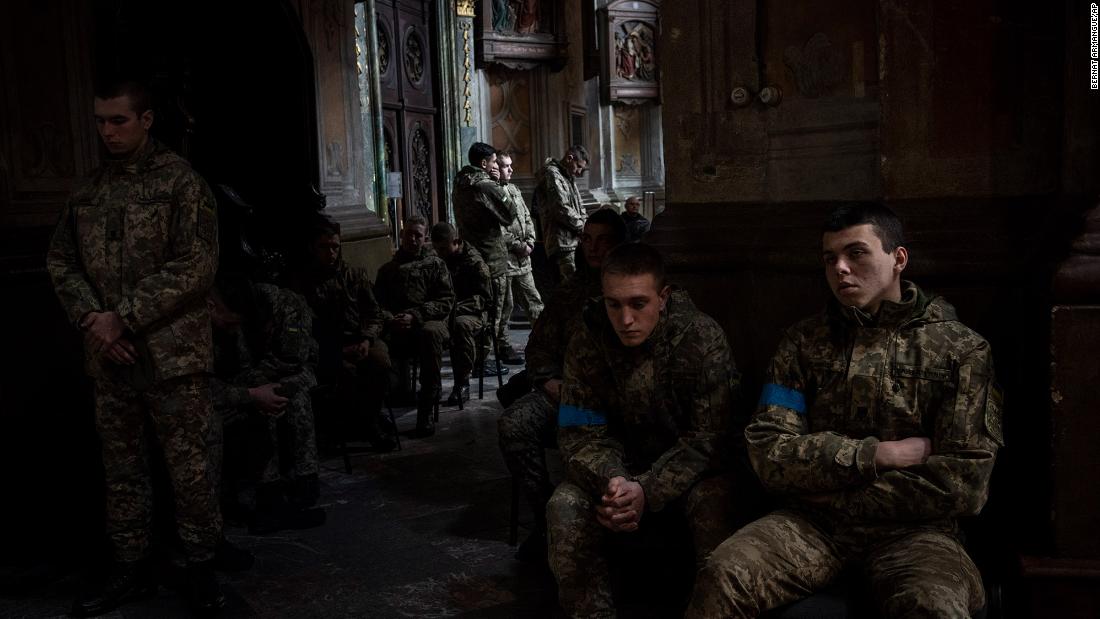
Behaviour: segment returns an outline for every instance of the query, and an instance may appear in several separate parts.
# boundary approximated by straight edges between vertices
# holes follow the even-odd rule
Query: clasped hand
[[[596,509],[596,516],[599,523],[610,530],[617,532],[632,532],[638,530],[645,505],[645,498],[644,491],[639,483],[627,480],[624,476],[616,476],[609,481],[605,493],[601,498],[601,503]]]
[[[85,332],[85,345],[94,356],[101,355],[120,365],[133,365],[136,361],[138,355],[134,346],[127,338],[123,337],[125,326],[118,313],[111,311],[106,312],[89,312],[81,321],[80,326]]]

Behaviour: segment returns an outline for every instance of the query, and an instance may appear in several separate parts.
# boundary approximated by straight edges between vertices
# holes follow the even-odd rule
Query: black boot
[[[224,537],[221,538],[215,551],[215,556],[213,562],[213,566],[216,570],[224,572],[232,572],[245,571],[249,569],[253,566],[255,559],[253,554],[247,550],[236,546],[231,543]]]
[[[431,390],[426,389],[421,392],[420,400],[418,403],[416,429],[413,431],[412,436],[418,438],[428,437],[434,435],[435,430],[434,421],[434,411],[439,399],[439,389]]]
[[[151,577],[148,561],[143,560],[130,562],[117,562],[111,567],[104,585],[83,595],[74,602],[71,614],[78,617],[88,617],[103,614],[133,600],[153,595],[156,591],[156,586]]]
[[[390,420],[379,413],[375,416],[368,439],[373,449],[379,452],[389,452],[394,450],[397,445],[395,430]]]
[[[466,382],[456,383],[451,393],[445,403],[448,406],[457,406],[469,400],[470,396],[470,389],[468,381]]]
[[[189,564],[187,570],[187,597],[189,605],[194,612],[201,615],[211,614],[225,606],[225,598],[217,581],[211,561]]]

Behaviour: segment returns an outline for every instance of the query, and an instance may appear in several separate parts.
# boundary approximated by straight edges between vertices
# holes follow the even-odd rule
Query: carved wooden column
[[[326,211],[342,223],[346,240],[384,235],[387,229],[382,219],[367,207],[366,166],[374,164],[364,160],[364,138],[356,63],[356,34],[354,24],[354,3],[348,0],[301,0],[301,13],[303,26],[312,48],[315,66],[317,106],[317,135],[320,157],[320,190],[326,197]]]

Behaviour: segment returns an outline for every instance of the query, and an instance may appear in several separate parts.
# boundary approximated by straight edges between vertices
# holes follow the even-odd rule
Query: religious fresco
[[[479,66],[490,64],[499,64],[515,69],[529,69],[546,63],[557,70],[563,67],[567,56],[566,40],[564,36],[562,3],[551,0],[484,0],[476,5],[478,56]]]
[[[539,0],[492,0],[492,22],[493,30],[500,33],[531,34],[545,30],[551,20],[542,14],[550,7]]]
[[[530,73],[502,68],[495,68],[487,73],[490,89],[490,108],[492,144],[498,148],[509,151],[513,154],[513,169],[518,176],[529,176],[535,173],[531,154],[532,136],[530,89]]]
[[[650,101],[658,101],[660,92],[657,65],[658,52],[657,43],[659,29],[658,18],[659,2],[655,0],[616,0],[599,11],[599,19],[601,96],[605,104],[618,102],[635,105]]]

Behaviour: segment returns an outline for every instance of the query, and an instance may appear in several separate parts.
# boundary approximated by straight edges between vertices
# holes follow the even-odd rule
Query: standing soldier
[[[517,186],[509,182],[513,173],[511,154],[501,151],[497,154],[500,171],[500,180],[516,208],[516,216],[512,224],[503,228],[504,241],[509,251],[507,277],[502,300],[497,304],[501,308],[498,340],[505,343],[501,360],[508,364],[521,364],[523,360],[507,343],[507,327],[515,302],[519,304],[526,313],[532,325],[536,322],[544,307],[533,277],[530,256],[534,248],[536,234],[531,215]]]
[[[862,566],[879,617],[970,617],[985,601],[981,576],[959,541],[957,517],[978,514],[986,500],[996,452],[1001,442],[1001,396],[993,381],[993,365],[988,342],[959,322],[952,305],[900,278],[908,259],[899,218],[889,209],[876,203],[837,206],[826,218],[822,243],[826,278],[835,298],[824,311],[789,328],[773,358],[753,421],[745,430],[751,462],[766,489],[779,497],[784,507],[744,527],[716,549],[696,582],[688,617],[753,617],[825,587],[849,567]]]
[[[147,89],[129,80],[98,87],[94,103],[96,125],[110,158],[71,197],[52,239],[46,263],[56,292],[72,323],[85,333],[86,368],[95,381],[96,421],[102,445],[106,484],[106,523],[116,559],[103,587],[77,600],[72,613],[81,616],[99,615],[155,588],[148,564],[153,502],[145,427],[151,425],[173,484],[178,531],[188,560],[188,599],[198,610],[211,610],[225,603],[209,564],[221,535],[221,517],[209,473],[205,440],[212,413],[206,374],[212,369],[211,327],[205,296],[214,279],[218,257],[216,204],[206,183],[178,156],[148,135],[154,118]]]
[[[559,586],[559,601],[569,617],[615,616],[605,548],[613,533],[626,544],[638,537],[635,532],[667,533],[670,525],[682,519],[690,526],[696,557],[700,561],[732,531],[733,401],[738,385],[730,350],[722,329],[708,316],[697,310],[686,293],[666,286],[661,254],[645,244],[622,244],[609,254],[602,266],[602,303],[588,305],[582,328],[570,339],[558,415],[559,439],[566,479],[557,487],[547,507],[549,562]]]
[[[589,158],[586,149],[578,144],[570,147],[560,161],[550,158],[546,159],[542,168],[536,176],[537,185],[535,190],[534,207],[541,222],[547,258],[557,265],[561,278],[566,279],[576,270],[574,254],[587,216],[575,179],[579,178],[587,169]]]
[[[508,260],[509,250],[505,243],[503,228],[512,224],[516,216],[516,209],[504,187],[499,184],[500,172],[496,151],[491,145],[478,142],[471,146],[468,153],[470,164],[463,167],[456,177],[453,193],[456,225],[461,238],[477,250],[489,268],[492,279],[492,289],[494,304],[492,308],[493,336],[497,338],[497,346],[501,354],[511,353],[507,360],[513,360],[517,357],[505,338],[501,338],[499,325],[507,320],[501,310],[508,279]],[[486,369],[487,364],[483,364],[477,371],[489,373]]]
[[[415,436],[426,437],[434,434],[433,407],[438,403],[442,389],[441,372],[443,346],[449,337],[446,322],[454,305],[454,294],[446,265],[425,241],[427,222],[422,216],[412,216],[404,221],[400,245],[392,260],[380,267],[376,280],[376,291],[385,323],[385,336],[395,357],[407,359],[413,357],[419,364],[420,391],[417,402],[417,418]]]

